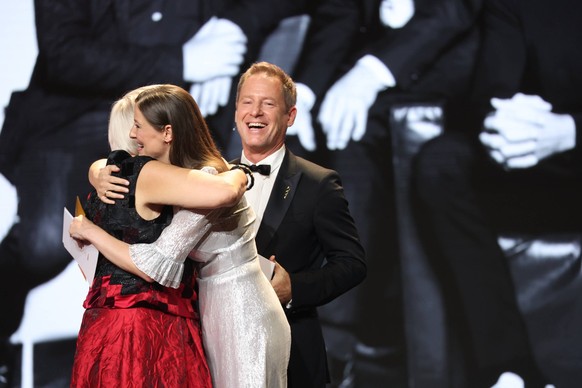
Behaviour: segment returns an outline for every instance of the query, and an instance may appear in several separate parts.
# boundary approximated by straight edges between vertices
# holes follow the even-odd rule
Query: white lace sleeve
[[[202,214],[187,210],[179,210],[174,216],[171,223],[163,230],[160,236],[155,242],[148,244],[136,244],[130,245],[129,251],[131,259],[140,270],[162,285],[178,289],[183,273],[185,260],[199,240],[203,237],[210,227],[210,223],[208,217]],[[202,170],[211,173],[216,173],[215,169],[206,167]]]

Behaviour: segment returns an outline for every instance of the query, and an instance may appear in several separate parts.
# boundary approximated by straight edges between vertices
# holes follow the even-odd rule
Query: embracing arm
[[[155,161],[147,162],[145,168],[140,172],[139,183],[140,196],[146,197],[145,203],[176,205],[187,208],[207,209],[221,207],[231,206],[238,202],[248,187],[248,177],[243,170],[238,169],[214,175],[197,170],[191,170],[170,165]],[[115,199],[122,199],[124,194],[128,192],[129,182],[125,179],[110,174],[120,170],[116,165],[104,165],[104,160],[98,160],[91,165],[89,172],[89,180],[96,190],[99,197],[104,203],[113,204]],[[167,190],[169,186],[173,190]]]
[[[140,201],[147,204],[164,204],[178,206],[185,208],[208,209],[231,206],[238,202],[246,190],[247,184],[247,178],[245,172],[237,169],[217,175],[213,175],[202,171],[182,168],[156,161],[150,161],[142,169],[137,181],[136,192],[137,196],[141,197]]]
[[[104,230],[83,216],[78,216],[73,219],[69,230],[70,236],[83,243],[89,243],[94,245],[107,259],[120,268],[141,278],[149,282],[153,282],[154,280],[138,269],[131,259],[129,253],[129,244],[117,239],[109,234]]]
[[[189,254],[206,234],[211,226],[212,212],[208,214],[183,209],[177,212],[174,216],[171,223],[164,229],[159,237],[155,242],[147,244],[146,243],[132,244],[129,248],[129,255],[134,265],[157,282],[167,287],[178,288],[184,271],[184,262]]]
[[[190,252],[212,225],[210,221],[212,217],[202,213],[186,210],[180,210],[175,215],[170,225],[165,228],[159,238],[153,243],[128,244],[112,236],[84,216],[78,216],[73,219],[69,231],[70,235],[81,243],[89,243],[95,246],[103,256],[120,268],[149,282],[157,282],[165,286],[176,288],[179,287],[184,268],[184,262]]]
[[[100,173],[102,169],[106,167],[106,164],[107,160],[105,159],[99,159],[91,164],[88,174],[88,178],[91,185],[98,189],[96,186],[99,182]]]

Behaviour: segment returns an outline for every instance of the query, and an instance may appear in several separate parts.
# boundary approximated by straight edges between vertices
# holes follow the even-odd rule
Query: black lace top
[[[127,272],[115,265],[100,254],[93,283],[84,304],[84,308],[121,308],[144,307],[161,310],[173,314],[192,318],[197,317],[195,306],[197,296],[194,290],[195,277],[193,263],[188,259],[180,287],[176,289],[165,287],[157,283],[149,283],[137,276]],[[135,189],[138,176],[143,166],[153,159],[141,156],[131,157],[126,151],[115,151],[110,154],[107,164],[116,164],[121,170],[114,175],[127,179],[130,183],[128,192],[123,200],[117,200],[114,205],[103,204],[94,190],[89,194],[85,208],[87,217],[115,237],[127,243],[149,243],[156,240],[163,229],[171,222],[173,211],[171,206],[165,206],[160,216],[152,220],[144,220],[137,212],[135,206]]]

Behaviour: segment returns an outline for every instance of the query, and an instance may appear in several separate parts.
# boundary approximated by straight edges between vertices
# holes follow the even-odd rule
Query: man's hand
[[[271,256],[269,260],[275,263],[274,274],[271,280],[271,284],[273,287],[281,304],[286,305],[290,301],[292,297],[291,282],[288,272],[275,260],[275,256]]]
[[[219,77],[203,82],[192,84],[190,91],[190,93],[197,103],[203,116],[207,116],[215,114],[219,108],[227,105],[229,99],[232,82],[232,78],[228,76]]]
[[[116,199],[124,199],[124,194],[129,192],[128,186],[130,182],[122,178],[116,177],[110,174],[119,171],[119,167],[112,165],[107,165],[99,170],[99,172],[95,180],[91,182],[95,188],[101,201],[107,204],[114,204]]]
[[[364,66],[356,64],[353,68],[335,83],[326,94],[319,113],[318,119],[327,138],[327,146],[329,150],[344,149],[350,140],[359,141],[365,135],[368,111],[376,99],[378,93],[386,87]]]
[[[510,99],[504,99],[492,98],[491,103],[495,109],[484,121],[484,130],[480,135],[480,140],[493,160],[507,169],[531,168],[544,159],[555,154],[574,148],[575,144],[575,125],[573,119],[570,115],[552,113],[550,104],[538,96],[530,96],[519,93]]]
[[[239,68],[243,61],[247,49],[246,45],[247,39],[240,27],[227,19],[220,19],[213,17],[187,42],[182,47],[184,62],[184,80],[191,82],[204,82],[219,77],[233,77],[239,73]]]
[[[309,151],[314,151],[316,148],[315,137],[312,120],[311,110],[315,101],[315,96],[309,87],[303,84],[299,83],[297,85],[297,114],[293,125],[287,129],[287,135],[297,135],[302,146]]]

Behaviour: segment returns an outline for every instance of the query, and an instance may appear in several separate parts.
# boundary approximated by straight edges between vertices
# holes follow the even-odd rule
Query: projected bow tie
[[[267,164],[263,164],[257,165],[254,164],[247,167],[253,172],[257,172],[262,175],[268,176],[269,175],[271,170],[271,166]]]

